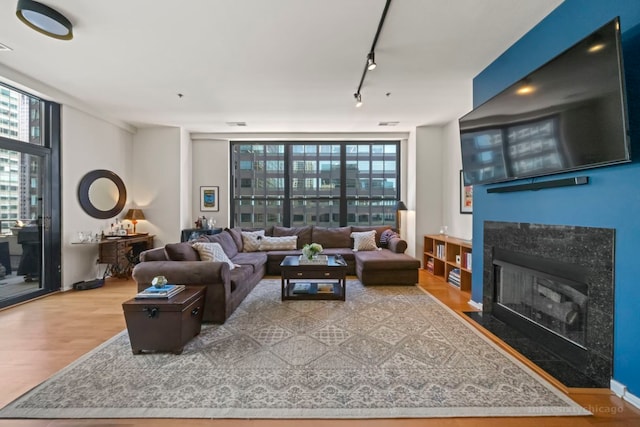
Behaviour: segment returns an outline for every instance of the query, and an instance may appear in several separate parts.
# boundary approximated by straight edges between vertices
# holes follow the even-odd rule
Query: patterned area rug
[[[280,301],[280,280],[267,279],[260,283],[224,325],[204,325],[201,334],[189,343],[182,354],[132,354],[127,333],[123,332],[75,362],[0,411],[0,417],[49,418],[365,418],[499,416],[587,415],[585,410],[481,335],[457,315],[417,287],[363,287],[358,281],[348,280],[347,301]]]

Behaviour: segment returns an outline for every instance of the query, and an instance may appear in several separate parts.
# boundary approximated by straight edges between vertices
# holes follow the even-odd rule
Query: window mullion
[[[292,144],[286,144],[284,152],[284,181],[285,183],[284,188],[283,215],[283,226],[291,226],[291,196],[292,192],[291,189],[292,185],[291,172],[292,165],[290,163],[291,156]]]

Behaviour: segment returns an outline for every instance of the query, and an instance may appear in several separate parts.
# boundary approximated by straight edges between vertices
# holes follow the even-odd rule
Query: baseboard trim
[[[468,303],[470,306],[481,311],[482,311],[483,307],[482,303],[479,303],[472,300],[469,300]]]
[[[622,398],[625,395],[626,391],[626,386],[612,379],[611,381],[610,379],[610,387],[611,389],[617,396]]]
[[[623,384],[619,382],[612,379],[610,382],[610,387],[613,392],[619,397],[630,403],[632,405],[640,409],[640,397],[636,396],[632,394],[627,391],[627,387]]]

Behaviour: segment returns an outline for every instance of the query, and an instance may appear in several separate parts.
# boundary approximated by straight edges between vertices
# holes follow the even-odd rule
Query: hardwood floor
[[[135,282],[125,280],[109,279],[103,288],[85,291],[72,291],[56,294],[0,311],[0,323],[2,327],[0,345],[0,408],[43,381],[68,364],[125,328],[121,303],[135,295]],[[547,426],[555,427],[610,426],[625,426],[640,425],[640,411],[607,391],[579,390],[568,390],[570,397],[595,414],[587,417],[483,418],[401,419],[347,420],[242,420],[166,419],[52,420],[0,420],[0,426],[22,427],[119,426],[150,426],[159,427],[180,425],[189,427],[208,426],[221,427],[232,426],[273,427],[277,426],[392,427],[442,426],[446,427],[489,426],[510,426],[516,424],[520,427]],[[440,279],[421,271],[420,280],[421,286],[455,311],[469,310],[467,303],[469,295],[462,294]]]

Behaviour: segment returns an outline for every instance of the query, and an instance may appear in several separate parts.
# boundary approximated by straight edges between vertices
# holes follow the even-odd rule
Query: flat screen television
[[[619,22],[616,18],[464,116],[459,120],[464,181],[466,185],[495,183],[621,163],[630,161],[630,149],[623,75]]]

